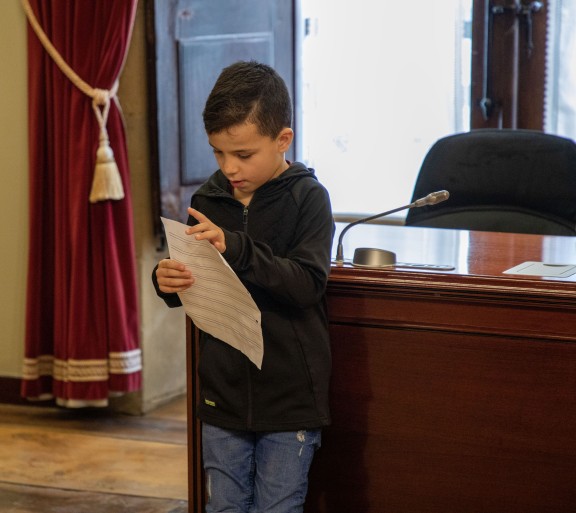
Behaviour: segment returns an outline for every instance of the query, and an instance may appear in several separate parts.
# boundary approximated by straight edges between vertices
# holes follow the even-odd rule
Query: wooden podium
[[[576,501],[576,275],[563,278],[503,274],[507,270],[528,261],[576,265],[576,238],[369,225],[359,225],[346,234],[345,254],[360,246],[377,247],[395,252],[400,263],[445,264],[455,266],[451,272],[399,267],[376,270],[354,268],[348,263],[333,266],[328,288],[328,299],[333,356],[331,395],[332,425],[323,431],[323,443],[312,465],[305,513],[575,513]],[[204,511],[199,430],[194,417],[197,392],[193,328],[188,321],[190,355],[189,382],[190,511]]]

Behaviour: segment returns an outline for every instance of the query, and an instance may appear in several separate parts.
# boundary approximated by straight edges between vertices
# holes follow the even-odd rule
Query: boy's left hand
[[[187,212],[198,221],[198,224],[187,228],[185,232],[189,235],[195,235],[196,240],[207,240],[221,253],[225,253],[226,248],[224,231],[218,226],[212,222],[202,213],[194,209],[189,207]]]

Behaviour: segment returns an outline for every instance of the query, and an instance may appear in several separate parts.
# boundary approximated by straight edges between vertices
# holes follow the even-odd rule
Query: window
[[[334,212],[364,214],[376,213],[409,203],[420,164],[430,146],[441,136],[469,129],[470,109],[471,0],[444,0],[440,9],[437,2],[418,0],[411,2],[378,2],[359,0],[353,3],[316,0],[302,0],[304,27],[301,55],[302,111],[301,130],[303,159],[316,173],[331,195]]]
[[[576,0],[557,0],[548,4],[548,29],[550,34],[547,49],[548,71],[546,78],[545,115],[545,131],[571,138],[576,140],[576,69],[573,65],[576,61],[576,33],[573,29],[576,25]]]

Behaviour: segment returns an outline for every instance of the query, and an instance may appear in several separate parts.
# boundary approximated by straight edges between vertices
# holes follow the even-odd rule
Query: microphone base
[[[351,264],[356,267],[377,268],[392,266],[396,265],[396,254],[390,251],[374,248],[357,248],[354,253],[354,256]]]

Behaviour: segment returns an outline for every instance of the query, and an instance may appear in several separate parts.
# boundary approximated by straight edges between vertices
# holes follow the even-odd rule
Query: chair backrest
[[[445,137],[437,141],[430,149],[423,162],[416,182],[412,201],[438,190],[449,190],[450,198],[441,204],[411,209],[406,218],[406,225],[491,231],[562,235],[576,235],[576,143],[570,139],[538,131],[514,129],[478,129]]]

